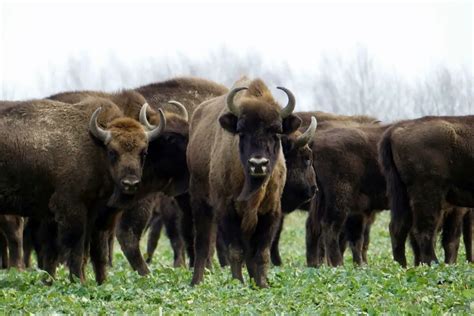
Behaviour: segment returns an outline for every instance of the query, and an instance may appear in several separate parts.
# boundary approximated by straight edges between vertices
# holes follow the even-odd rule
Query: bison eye
[[[116,151],[112,149],[111,149],[107,152],[109,160],[113,163],[117,161],[118,155],[117,151]]]

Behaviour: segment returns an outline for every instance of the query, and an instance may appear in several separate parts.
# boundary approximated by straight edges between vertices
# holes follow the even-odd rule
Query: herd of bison
[[[473,262],[472,235],[474,199],[474,116],[432,116],[389,123],[364,115],[353,116],[318,112],[295,112],[296,98],[286,87],[269,87],[261,80],[242,77],[231,88],[200,78],[177,78],[115,93],[92,91],[63,92],[38,100],[0,102],[0,253],[2,268],[16,267],[21,270],[31,265],[32,251],[36,254],[39,268],[47,271],[53,281],[58,264],[66,264],[72,278],[84,282],[86,264],[90,260],[98,284],[106,280],[106,270],[111,264],[115,236],[131,267],[141,275],[150,273],[147,263],[151,261],[163,225],[174,250],[174,267],[188,265],[194,269],[191,284],[200,284],[215,252],[222,266],[229,265],[233,277],[243,282],[242,268],[245,264],[249,275],[259,287],[268,287],[267,272],[269,264],[282,265],[278,246],[285,215],[299,209],[308,211],[306,226],[306,246],[307,266],[342,265],[345,249],[349,245],[355,265],[366,264],[371,226],[378,212],[391,209],[390,232],[393,258],[406,267],[405,242],[409,239],[414,255],[414,265],[438,262],[435,250],[437,235],[441,232],[445,263],[456,262],[461,234],[465,243],[467,260]],[[146,256],[140,252],[140,240],[145,230],[150,230]],[[285,95],[287,104],[279,105],[273,94]]]

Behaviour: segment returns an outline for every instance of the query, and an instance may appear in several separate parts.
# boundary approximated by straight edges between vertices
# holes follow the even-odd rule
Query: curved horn
[[[279,89],[283,91],[287,94],[288,98],[288,102],[286,106],[281,110],[281,117],[284,118],[289,117],[287,116],[291,115],[295,108],[296,103],[295,98],[295,97],[291,91],[284,87],[277,87],[277,89]]]
[[[149,131],[146,132],[148,142],[150,142],[154,140],[162,133],[166,126],[166,119],[164,113],[160,108],[158,111],[158,113],[160,117],[160,121],[159,125],[155,127],[152,125],[148,125],[154,127],[153,129]],[[148,121],[146,120],[146,116],[145,114],[145,119],[148,124]],[[146,108],[144,112],[146,113]]]
[[[150,124],[147,118],[147,114],[146,116],[148,105],[149,107],[148,103],[144,103],[142,107],[141,108],[139,115],[139,119],[140,123],[144,126],[149,130],[151,130],[155,129],[155,126]]]
[[[99,107],[94,112],[91,117],[89,124],[89,129],[93,136],[100,140],[105,144],[106,144],[110,141],[111,137],[111,132],[103,129],[98,125],[97,119],[102,109],[103,108]]]
[[[240,116],[240,109],[235,105],[234,100],[235,95],[240,91],[248,89],[247,87],[239,87],[234,89],[229,92],[226,98],[226,103],[228,108],[231,113],[238,117]]]
[[[317,121],[314,115],[311,118],[311,123],[309,127],[307,129],[302,135],[298,136],[295,142],[295,146],[298,147],[302,147],[309,143],[309,142],[314,136],[317,126]]]
[[[172,100],[168,101],[168,104],[171,104],[177,107],[178,110],[180,110],[184,120],[187,122],[189,121],[189,116],[187,111],[185,107],[182,103],[179,102],[174,100]]]

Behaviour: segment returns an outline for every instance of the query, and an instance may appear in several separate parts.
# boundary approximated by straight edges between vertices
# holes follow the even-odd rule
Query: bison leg
[[[122,250],[133,269],[138,272],[138,274],[143,276],[149,274],[150,271],[140,251],[140,240],[151,215],[151,210],[149,206],[149,201],[142,201],[138,207],[129,209],[124,211],[120,220],[116,235]]]
[[[58,223],[58,234],[60,242],[68,256],[68,265],[70,272],[70,278],[72,282],[76,276],[82,284],[85,281],[82,269],[84,253],[85,237],[85,233],[88,209],[80,202],[75,200],[66,194],[61,194],[57,192],[52,195],[49,203],[51,211],[53,212]]]
[[[371,227],[375,220],[375,215],[376,215],[375,211],[372,211],[372,212],[366,219],[363,235],[363,239],[362,258],[364,263],[366,264],[368,263],[367,254],[369,246],[370,240],[370,233]]]
[[[460,240],[462,231],[462,227],[461,229],[464,213],[464,209],[460,208],[454,208],[448,215],[445,219],[443,224],[442,241],[442,245],[444,250],[445,256],[445,263],[452,264],[456,262],[459,248]]]
[[[110,232],[108,242],[108,263],[109,267],[113,267],[113,263],[114,247],[115,235],[115,231],[111,231],[113,232]]]
[[[279,250],[279,242],[281,233],[283,228],[284,216],[285,215],[282,215],[279,223],[277,228],[275,236],[272,242],[271,249],[271,262],[276,266],[280,266],[282,265],[282,261]]]
[[[161,218],[158,214],[154,213],[153,213],[150,225],[147,244],[146,261],[149,265],[151,263],[152,259],[152,258],[157,247],[163,225],[163,222]]]
[[[314,197],[310,205],[310,209],[306,223],[306,251],[307,263],[308,267],[318,267],[322,264],[325,257],[324,245],[322,237],[322,231],[320,218],[321,214],[324,210],[324,199],[321,193],[318,197],[319,201],[317,203]]]
[[[228,248],[225,241],[224,237],[224,233],[222,225],[218,225],[218,230],[216,242],[216,248],[219,262],[222,268],[230,264],[229,261],[229,257]]]
[[[220,243],[226,248],[228,247],[228,258],[233,278],[238,280],[244,282],[243,278],[242,269],[244,254],[243,246],[241,238],[242,236],[241,223],[241,219],[235,212],[234,208],[229,208],[229,210],[224,216],[222,220],[221,225],[220,234],[218,234],[218,240],[221,239]],[[227,251],[225,248],[224,251]]]
[[[4,229],[7,238],[9,251],[9,268],[14,267],[20,270],[24,269],[23,252],[23,233],[24,221],[22,217],[18,216],[12,216],[11,218],[10,225],[7,225]]]
[[[195,237],[194,243],[195,249],[195,255],[193,277],[190,285],[197,285],[203,281],[205,267],[209,260],[211,251],[211,244],[216,226],[214,210],[204,200],[195,200],[193,203],[193,214]]]
[[[7,240],[5,236],[1,231],[0,234],[0,243],[1,253],[2,265],[2,269],[7,269],[8,267],[9,262],[8,253],[8,244]]]
[[[411,196],[418,197],[425,197],[426,192],[430,192],[430,198],[415,199],[412,201],[413,219],[413,226],[412,231],[415,239],[420,251],[420,262],[428,264],[432,262],[438,262],[435,252],[436,233],[437,233],[439,225],[442,219],[442,213],[440,200],[436,197],[442,195],[434,188],[430,190],[431,186],[425,184],[422,191],[416,192]]]
[[[343,259],[342,254],[340,250],[339,242],[340,234],[344,227],[346,216],[346,212],[336,207],[330,206],[328,205],[326,214],[325,214],[322,225],[324,227],[323,234],[325,248],[327,255],[328,264],[332,266],[338,266],[343,264]]]
[[[58,242],[58,224],[53,220],[41,220],[38,225],[38,229],[34,233],[34,237],[37,242],[37,246],[35,246],[35,250],[37,255],[38,267],[44,270],[54,279],[57,267],[59,265],[60,257],[60,248]]]
[[[405,246],[406,241],[412,225],[412,217],[411,213],[407,211],[395,213],[392,209],[391,214],[391,220],[389,225],[389,229],[391,238],[392,249],[394,260],[398,262],[401,266],[406,267],[407,265]]]
[[[363,236],[362,256],[362,260],[364,264],[368,264],[368,259],[367,255],[369,246],[370,238],[370,231],[371,225],[366,223]]]
[[[173,211],[170,216],[164,216],[164,221],[166,232],[171,244],[174,254],[174,264],[173,262],[174,267],[185,267],[184,250],[184,245],[183,240],[180,233],[178,225],[178,210]]]
[[[474,209],[470,209],[464,216],[463,221],[463,238],[465,246],[466,252],[466,258],[468,262],[474,262],[473,253],[472,242],[473,228],[472,230],[474,218]]]
[[[410,232],[409,235],[410,246],[411,246],[413,252],[414,258],[414,266],[419,266],[421,263],[421,251],[416,239],[416,238],[413,232]]]
[[[355,215],[350,215],[347,219],[345,227],[345,234],[349,243],[352,252],[353,260],[354,264],[361,266],[363,262],[362,251],[363,253],[363,233],[365,228],[364,217],[362,214],[353,214]]]
[[[181,211],[180,222],[180,230],[185,244],[186,250],[189,260],[189,266],[192,267],[194,266],[194,230],[193,213],[190,202],[190,197],[188,193],[175,197],[175,199],[178,204]]]
[[[108,252],[109,244],[109,232],[95,228],[93,230],[91,235],[90,250],[91,263],[92,263],[96,279],[97,284],[102,284],[106,279],[106,268],[108,261],[109,250]]]
[[[25,226],[23,232],[23,254],[24,264],[26,268],[30,268],[31,266],[31,254],[33,250],[35,241],[34,238],[35,234],[38,230],[39,229],[39,225],[38,221],[32,218],[28,218],[25,224]]]
[[[249,274],[255,281],[257,286],[261,288],[265,288],[268,287],[267,272],[270,259],[270,250],[271,244],[280,221],[281,214],[275,213],[269,213],[259,216],[257,226],[250,240],[246,245],[246,257],[251,259],[247,261],[247,267]]]

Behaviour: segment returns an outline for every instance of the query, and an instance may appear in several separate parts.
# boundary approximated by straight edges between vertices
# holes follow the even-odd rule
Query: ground
[[[257,289],[247,282],[243,284],[232,280],[228,269],[215,268],[206,274],[204,283],[194,288],[190,287],[191,272],[185,268],[176,269],[172,268],[171,252],[168,240],[163,236],[151,267],[152,275],[148,277],[141,277],[131,270],[120,250],[116,249],[114,266],[109,272],[109,279],[101,287],[95,284],[90,266],[87,273],[88,280],[85,285],[71,284],[68,280],[66,269],[61,268],[57,279],[51,287],[42,284],[43,272],[32,270],[21,273],[17,271],[0,271],[0,314],[15,312],[36,313],[74,313],[103,314],[127,312],[153,314],[319,314],[430,314],[459,314],[472,315],[474,311],[474,266],[465,262],[464,250],[460,252],[459,264],[449,266],[442,264],[429,267],[402,269],[392,260],[388,228],[389,214],[381,214],[374,225],[369,254],[369,266],[361,268],[352,267],[350,252],[346,252],[345,266],[338,268],[323,267],[319,269],[305,268],[304,225],[306,214],[296,213],[289,216],[282,238],[281,248],[284,264],[281,268],[271,267],[269,275],[271,289]]]

